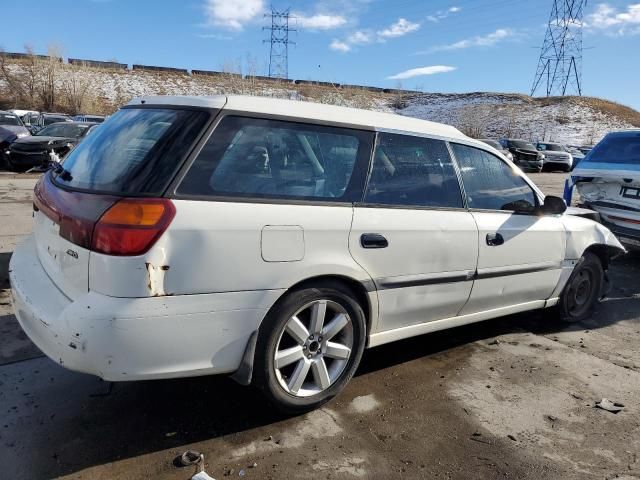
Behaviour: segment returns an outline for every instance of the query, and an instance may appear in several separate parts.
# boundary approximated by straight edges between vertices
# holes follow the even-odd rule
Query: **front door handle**
[[[488,246],[499,246],[504,244],[504,240],[503,236],[499,233],[490,233],[486,235],[486,242]]]
[[[384,236],[380,234],[374,233],[366,233],[361,235],[360,242],[362,247],[366,249],[381,248],[386,248],[389,244],[388,240]]]

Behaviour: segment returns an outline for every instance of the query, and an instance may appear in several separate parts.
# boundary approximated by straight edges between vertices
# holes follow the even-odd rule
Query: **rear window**
[[[606,137],[597,145],[593,149],[590,154],[584,161],[589,162],[627,164],[640,164],[640,133],[634,133],[623,135],[610,135]]]
[[[360,199],[373,137],[373,133],[347,129],[272,120],[228,116],[221,121],[200,153],[176,192],[184,195],[231,197],[313,199],[325,201],[354,201]]]
[[[119,111],[113,115],[74,149],[65,159],[62,165],[65,170],[64,175],[57,175],[56,182],[66,187],[120,194],[140,194],[159,195],[165,190],[182,160],[203,128],[210,114],[203,111],[152,108],[138,109],[127,108]]]

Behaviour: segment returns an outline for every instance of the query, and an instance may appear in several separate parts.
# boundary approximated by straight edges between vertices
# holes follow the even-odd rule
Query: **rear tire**
[[[278,301],[266,317],[260,327],[256,347],[253,384],[263,392],[267,398],[277,409],[286,414],[297,414],[317,408],[330,400],[342,390],[355,373],[361,359],[365,344],[366,332],[365,315],[354,294],[339,283],[325,282],[316,285],[292,291]]]
[[[561,320],[565,322],[572,323],[581,321],[589,317],[600,298],[604,283],[604,270],[601,260],[593,253],[587,252],[581,257],[573,271],[561,295],[558,307]]]

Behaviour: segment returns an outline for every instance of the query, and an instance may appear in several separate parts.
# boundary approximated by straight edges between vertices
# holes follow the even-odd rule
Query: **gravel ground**
[[[41,355],[18,328],[7,298],[7,262],[17,241],[30,231],[32,177],[1,175],[0,180],[0,456],[1,478],[22,479],[70,478],[105,479],[189,479],[194,472],[192,468],[178,469],[171,464],[176,455],[191,447],[204,453],[207,472],[215,478],[233,477],[287,479],[317,478],[570,479],[640,479],[640,346],[640,256],[628,256],[616,261],[610,270],[615,287],[590,320],[567,327],[556,322],[552,312],[546,311],[517,315],[406,340],[367,351],[357,375],[341,396],[320,410],[294,418],[278,417],[255,392],[222,377],[108,384],[89,376],[68,371]],[[547,193],[562,194],[563,174],[540,174],[531,176]],[[616,415],[593,407],[603,396],[626,406]]]

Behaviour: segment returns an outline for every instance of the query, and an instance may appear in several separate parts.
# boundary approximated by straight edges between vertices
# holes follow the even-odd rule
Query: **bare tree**
[[[79,66],[64,65],[64,75],[61,82],[61,91],[65,101],[71,111],[76,114],[87,111],[87,107],[91,100],[90,90],[91,84],[87,69]]]
[[[55,109],[57,98],[58,89],[57,86],[57,76],[62,65],[62,59],[61,48],[55,45],[51,45],[48,50],[48,55],[46,59],[42,61],[42,71],[41,94],[42,109],[51,111]]]
[[[487,128],[491,122],[494,115],[491,106],[482,104],[480,105],[468,105],[458,110],[457,126],[464,134],[473,138],[482,138],[486,133]]]

